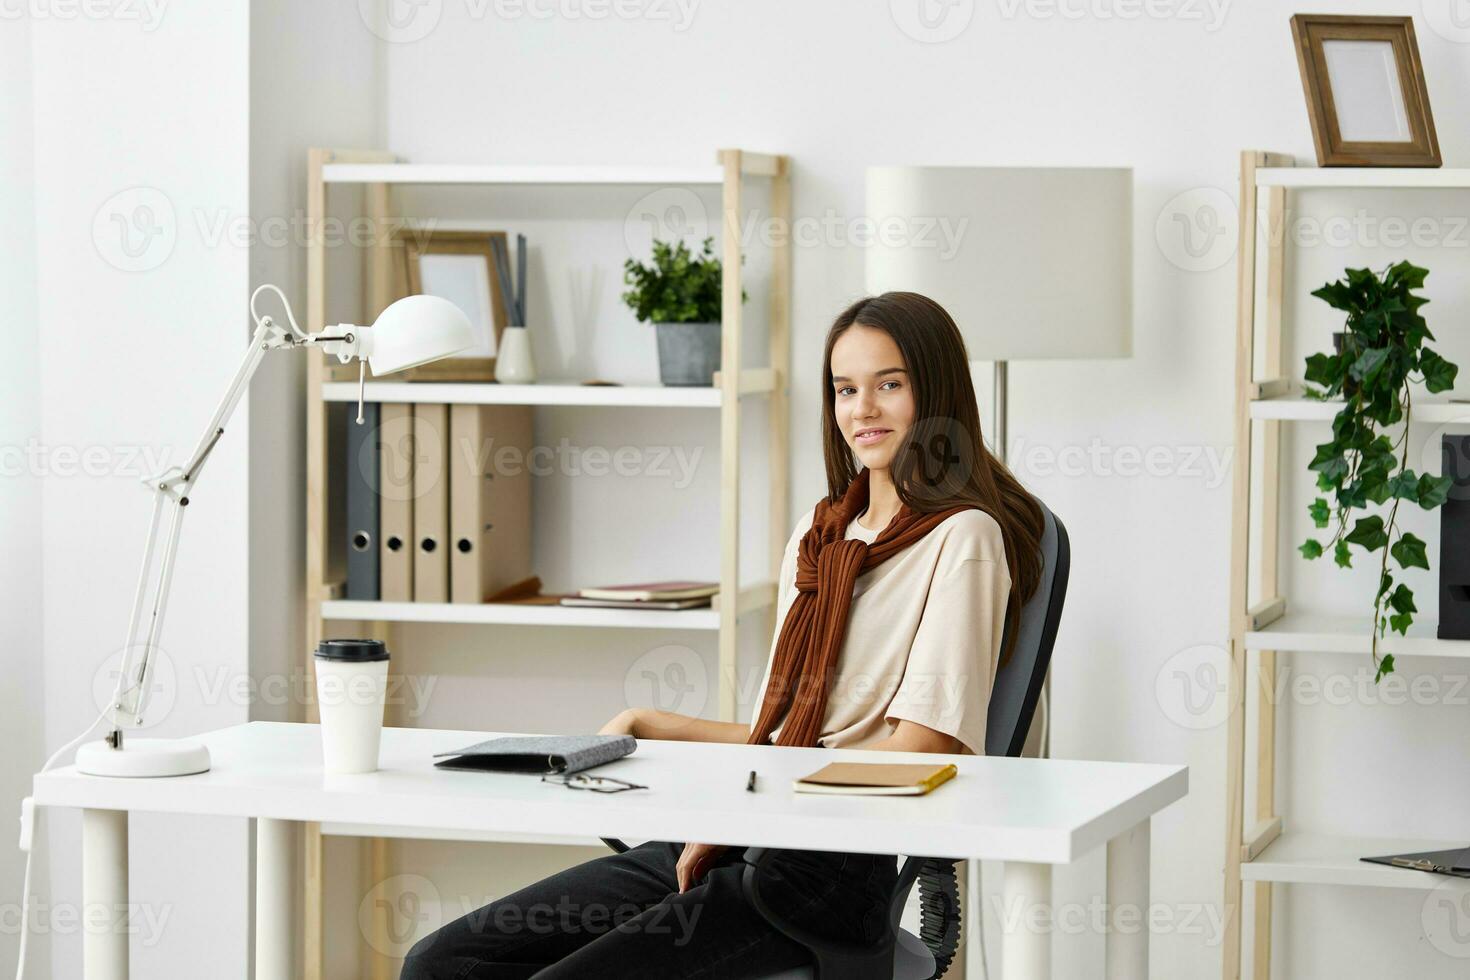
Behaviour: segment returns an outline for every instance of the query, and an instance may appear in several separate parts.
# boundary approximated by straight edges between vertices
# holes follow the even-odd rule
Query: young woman
[[[895,292],[858,301],[835,319],[823,356],[823,443],[829,494],[800,521],[786,547],[778,589],[778,630],[752,726],[635,708],[621,713],[602,730],[641,738],[983,754],[988,703],[1004,631],[1039,582],[1042,515],[1037,503],[984,447],[964,343],[953,320],[938,304],[918,294]],[[456,921],[418,943],[408,955],[401,980],[487,980],[491,978],[759,978],[809,961],[805,951],[746,906],[740,888],[743,849],[700,843],[649,842],[622,854],[597,858],[520,890]],[[897,874],[894,856],[782,850],[774,859],[761,888],[775,910],[811,930],[855,943],[874,942],[886,926],[887,904]]]

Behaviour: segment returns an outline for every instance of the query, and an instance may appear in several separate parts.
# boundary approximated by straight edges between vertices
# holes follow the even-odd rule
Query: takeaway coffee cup
[[[324,772],[332,774],[367,773],[377,769],[384,710],[389,653],[382,641],[355,639],[328,639],[321,642],[314,654],[317,691],[323,746]]]

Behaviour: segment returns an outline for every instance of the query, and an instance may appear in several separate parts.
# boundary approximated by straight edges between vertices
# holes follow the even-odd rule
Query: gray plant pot
[[[717,322],[697,323],[655,323],[661,381],[664,386],[711,386],[713,373],[719,370],[721,351],[721,324]]]

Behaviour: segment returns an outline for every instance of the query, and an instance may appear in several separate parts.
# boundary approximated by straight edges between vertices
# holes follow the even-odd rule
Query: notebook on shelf
[[[615,600],[648,602],[653,601],[668,601],[711,597],[718,592],[718,583],[691,581],[665,581],[661,582],[596,587],[580,589],[577,596],[586,599]]]
[[[567,596],[560,599],[560,605],[570,607],[585,607],[608,608],[672,610],[680,610],[707,606],[711,603],[709,597],[701,597],[667,600],[631,600],[588,598],[577,596]]]
[[[796,792],[817,794],[910,796],[925,795],[955,776],[958,770],[954,764],[900,764],[839,762],[829,764],[816,772],[793,782]]]

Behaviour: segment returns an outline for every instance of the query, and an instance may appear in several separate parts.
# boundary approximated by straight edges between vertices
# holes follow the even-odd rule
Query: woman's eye
[[[888,390],[892,390],[901,384],[897,381],[889,381],[882,384],[880,388]]]
[[[837,394],[840,396],[844,396],[852,394],[855,390],[853,387],[842,387],[837,390]]]

